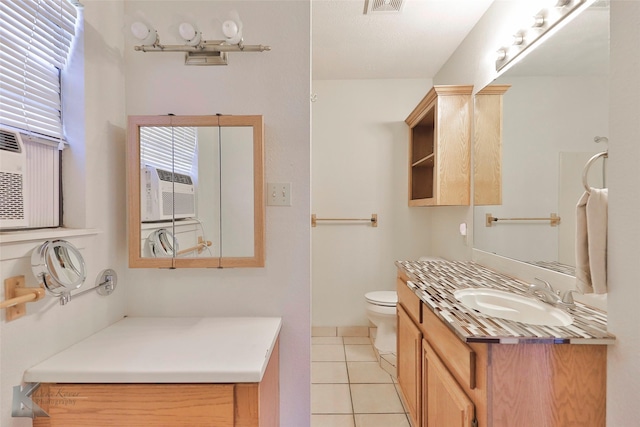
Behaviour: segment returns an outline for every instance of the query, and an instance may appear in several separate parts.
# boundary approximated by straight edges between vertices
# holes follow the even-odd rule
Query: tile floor
[[[312,416],[311,427],[410,427],[393,378],[388,372],[380,367],[369,337],[359,337],[339,336],[323,337],[313,336],[312,341],[312,368],[311,375],[312,383],[311,396]]]

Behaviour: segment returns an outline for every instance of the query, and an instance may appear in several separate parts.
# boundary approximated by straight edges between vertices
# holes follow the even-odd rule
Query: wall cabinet
[[[473,148],[474,154],[473,169],[474,205],[502,205],[502,123],[503,95],[509,89],[511,85],[491,85],[484,88],[474,96],[474,129]]]
[[[405,120],[410,128],[409,171],[409,206],[462,205],[470,205],[471,151],[472,86],[434,86]]]
[[[407,286],[408,277],[399,269],[397,283],[398,295],[398,381],[413,427],[511,427],[515,425],[555,427],[577,426],[604,427],[606,423],[606,345],[550,344],[497,344],[464,342],[425,304]],[[418,362],[414,359],[416,340],[422,335],[420,355]],[[414,390],[417,383],[420,391]],[[417,405],[410,404],[417,399]]]

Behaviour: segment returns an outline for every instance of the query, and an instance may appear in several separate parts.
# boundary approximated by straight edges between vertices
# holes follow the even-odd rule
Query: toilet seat
[[[365,294],[365,298],[368,303],[375,305],[387,307],[395,307],[397,304],[397,293],[394,291],[373,291]]]

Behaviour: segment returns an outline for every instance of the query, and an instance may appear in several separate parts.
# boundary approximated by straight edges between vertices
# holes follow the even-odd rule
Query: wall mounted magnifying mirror
[[[148,249],[150,256],[162,258],[165,257],[172,257],[179,252],[179,245],[176,239],[171,232],[164,228],[160,228],[151,232],[147,238]]]
[[[55,296],[62,296],[69,293],[73,290],[80,288],[86,279],[86,269],[84,260],[81,254],[77,248],[69,242],[62,240],[55,240],[53,241],[47,241],[33,250],[31,258],[32,270],[34,274],[44,285],[46,290],[51,294]]]
[[[128,126],[128,168],[129,266],[140,268],[219,267],[264,267],[264,187],[263,116],[130,116]]]

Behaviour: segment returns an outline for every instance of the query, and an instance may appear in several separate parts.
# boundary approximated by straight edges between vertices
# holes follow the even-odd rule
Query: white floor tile
[[[405,413],[393,384],[351,384],[351,394],[353,403],[354,413],[364,414],[371,413]]]
[[[355,417],[356,423],[356,427],[410,427],[407,417],[403,414],[356,414]]]
[[[354,427],[354,415],[326,415],[314,414],[311,418],[311,427]]]
[[[381,368],[378,362],[347,362],[347,366],[349,375],[349,382],[353,384],[366,383],[392,383],[392,378],[386,371]]]
[[[345,361],[345,351],[343,345],[324,345],[312,345],[312,352],[311,361]]]
[[[343,337],[312,337],[312,344],[325,344],[342,345],[343,343]]]
[[[345,362],[311,362],[311,379],[312,383],[349,383],[349,378],[347,372],[347,366]]]
[[[362,361],[360,362],[369,361],[377,361],[373,346],[369,345],[345,345],[344,347],[347,361]]]
[[[311,384],[311,406],[312,414],[349,414],[353,413],[350,395],[349,384]]]

